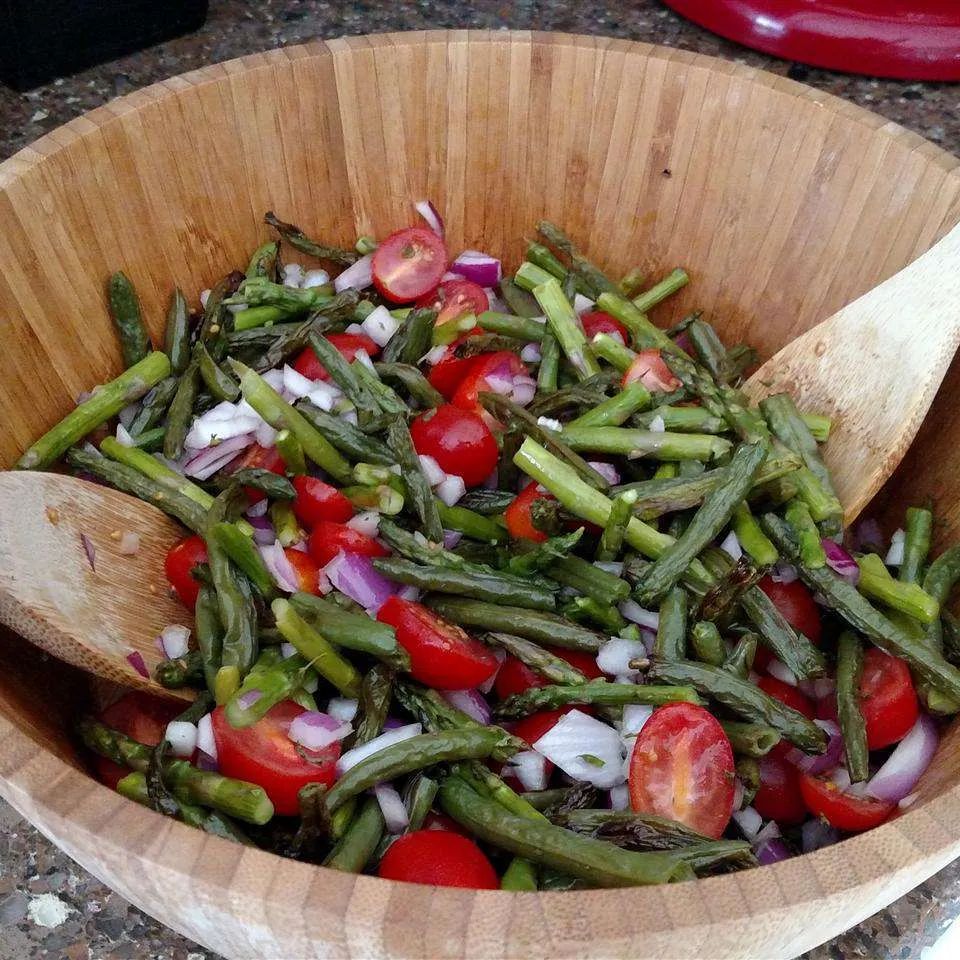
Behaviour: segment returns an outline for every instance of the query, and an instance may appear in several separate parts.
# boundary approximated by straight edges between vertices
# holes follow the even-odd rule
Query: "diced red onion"
[[[595,306],[595,302],[582,294],[579,293],[575,293],[573,304],[572,304],[575,311],[578,315],[592,310]]]
[[[253,706],[263,695],[259,689],[253,688],[241,694],[237,697],[237,702],[242,710],[246,710]]]
[[[439,465],[435,458],[431,456],[420,454],[418,458],[423,473],[431,487],[435,487],[441,483],[446,479],[447,474]]]
[[[525,406],[532,402],[536,392],[536,382],[528,376],[518,375],[514,378],[511,393],[511,399],[520,406]]]
[[[693,347],[688,334],[686,331],[683,331],[675,337],[674,341],[678,347],[688,353],[693,353]]]
[[[808,853],[836,843],[840,838],[839,832],[823,820],[819,818],[813,818],[806,821],[801,828],[801,841],[803,853]]]
[[[160,639],[164,653],[168,659],[176,659],[186,655],[189,645],[190,629],[186,626],[178,624],[172,624],[163,628],[160,634]]]
[[[443,545],[446,550],[453,550],[459,543],[463,536],[462,532],[453,530],[448,530],[444,529]]]
[[[615,811],[627,810],[630,806],[629,789],[626,784],[620,784],[610,789],[609,794],[609,808]]]
[[[412,584],[400,586],[395,595],[407,601],[414,602],[418,601],[421,595],[421,590]]]
[[[774,582],[786,584],[792,583],[798,579],[799,575],[795,567],[785,562],[779,562],[773,569],[770,574],[771,578]]]
[[[731,818],[735,821],[746,838],[752,842],[758,835],[762,827],[763,823],[761,815],[751,806],[747,806],[740,810],[734,810]]]
[[[197,744],[198,749],[209,756],[216,762],[218,758],[216,742],[213,732],[212,719],[212,715],[208,713],[203,716],[198,722],[197,727],[198,731]]]
[[[331,716],[338,720],[348,723],[352,721],[358,712],[359,703],[356,699],[341,697],[335,697],[330,699],[327,705],[327,713]]]
[[[257,518],[266,516],[269,506],[269,500],[264,496],[248,508],[245,513],[248,518]]]
[[[643,608],[634,600],[627,600],[620,603],[618,608],[621,615],[630,621],[648,629],[655,631],[659,628],[659,614],[654,611],[650,611]]]
[[[574,709],[565,715],[546,733],[533,744],[533,748],[550,760],[561,770],[575,780],[587,782],[601,789],[609,789],[622,782],[623,744],[619,735],[612,727],[578,710]]]
[[[511,393],[513,384],[508,367],[504,364],[486,374],[485,379],[486,384],[490,391],[502,396],[507,396]]]
[[[149,679],[149,673],[142,655],[139,651],[133,651],[125,657],[129,664],[143,677]]]
[[[856,586],[860,577],[860,571],[857,562],[845,549],[830,538],[822,538],[821,543],[825,553],[827,565],[852,585]]]
[[[905,532],[901,529],[897,529],[892,535],[889,549],[887,553],[884,561],[887,566],[899,566],[903,563],[905,544]]]
[[[80,536],[81,543],[85,553],[86,558],[91,570],[95,572],[96,550],[92,540],[85,533],[81,533]]]
[[[843,750],[843,742],[839,727],[836,723],[830,720],[815,720],[814,723],[826,732],[829,738],[827,747],[824,753],[819,755],[810,755],[793,746],[786,754],[786,760],[805,773],[813,775],[819,775],[835,768],[841,761]]]
[[[660,415],[658,415],[650,421],[648,428],[649,432],[657,432],[662,433],[666,431],[666,428],[664,418]]]
[[[118,545],[118,552],[124,556],[132,556],[138,554],[140,547],[140,538],[139,534],[133,531],[126,530],[122,532]]]
[[[209,446],[194,455],[184,463],[184,475],[201,480],[206,480],[228,463],[254,440],[254,436],[248,432],[241,435],[232,437],[213,446]]]
[[[623,707],[621,723],[621,736],[625,737],[634,736],[639,733],[643,726],[652,715],[654,707],[644,704],[628,704]]]
[[[118,422],[115,435],[117,442],[126,447],[131,447],[135,446],[135,441],[122,422]]]
[[[445,236],[445,225],[442,217],[432,202],[425,199],[414,203],[414,207],[430,228],[442,238]]]
[[[462,477],[452,474],[448,474],[443,481],[438,484],[435,491],[439,499],[443,501],[449,508],[453,506],[466,494],[466,486]]]
[[[546,758],[535,750],[524,750],[513,755],[504,767],[504,773],[513,775],[517,778],[525,790],[542,790],[546,788],[549,776]]]
[[[198,747],[196,751],[194,763],[197,768],[206,772],[217,772],[219,768],[217,759],[213,756],[205,752]]]
[[[311,380],[299,372],[289,365],[284,365],[282,370],[283,384],[284,391],[293,397],[299,399],[309,395],[315,387],[315,381]]]
[[[862,519],[855,529],[852,539],[853,550],[865,550],[869,548],[881,549],[884,541],[882,530],[878,522],[872,518]]]
[[[798,681],[797,686],[805,695],[815,700],[820,700],[833,694],[836,687],[836,683],[834,679],[829,677],[824,677],[814,680],[802,680]]]
[[[375,569],[369,557],[341,550],[323,569],[331,584],[341,592],[348,596],[369,611],[376,611],[391,596],[396,592],[395,586]]]
[[[620,676],[635,677],[639,672],[630,667],[630,661],[637,658],[646,657],[646,649],[642,641],[613,637],[601,646],[596,657],[597,666],[603,673],[613,676]]]
[[[481,485],[481,489],[488,490],[494,490],[498,489],[499,483],[499,472],[498,468],[494,468],[494,469]]]
[[[911,792],[930,763],[937,749],[939,737],[935,723],[927,714],[921,713],[913,728],[897,746],[867,785],[867,793],[882,801],[899,802]]]
[[[560,433],[563,429],[563,425],[559,420],[544,416],[537,417],[537,425],[546,429]]]
[[[328,272],[324,270],[315,268],[305,272],[302,284],[303,289],[309,289],[329,283],[330,278]]]
[[[734,777],[734,784],[733,810],[738,810],[742,807],[745,796],[745,789],[742,780],[738,777]]]
[[[381,517],[377,511],[369,510],[360,512],[347,521],[347,526],[367,536],[376,537],[379,531],[379,525]]]
[[[299,588],[299,580],[295,569],[285,554],[279,539],[270,544],[258,544],[258,549],[263,560],[277,587],[281,590],[288,593],[296,592]]]
[[[620,484],[621,475],[614,465],[603,461],[588,461],[588,464],[598,473],[612,485]]]
[[[495,681],[507,657],[506,651],[500,648],[497,648],[491,651],[497,662],[497,667],[490,677],[477,687],[478,691],[484,695],[488,695],[494,687]]]
[[[372,254],[367,254],[341,272],[334,280],[335,291],[339,293],[349,288],[357,290],[363,290],[371,286],[373,281],[372,272]]]
[[[302,287],[305,275],[303,267],[298,263],[288,263],[283,265],[282,272],[282,281],[284,286],[298,288]]]
[[[212,292],[210,288],[208,288],[201,291],[199,295],[199,301],[202,308],[206,308],[207,302]]]
[[[381,305],[370,312],[360,325],[364,333],[377,344],[382,347],[386,345],[396,333],[400,326],[400,322],[394,317],[386,307]]]
[[[452,272],[482,287],[492,287],[499,283],[502,277],[502,270],[501,261],[487,254],[473,250],[467,250],[460,254],[451,265]]]
[[[267,546],[273,544],[276,539],[276,534],[272,523],[269,518],[263,516],[249,517],[249,522],[253,529],[253,538],[256,543],[261,546]]]
[[[352,730],[351,724],[319,711],[307,710],[295,717],[290,724],[288,731],[288,738],[309,750],[321,750],[344,739]]]
[[[755,843],[759,845],[782,836],[781,832],[778,824],[773,820],[769,820],[756,835],[755,839]]]
[[[490,724],[492,713],[489,705],[481,693],[475,689],[466,689],[462,690],[452,690],[440,691],[443,698],[453,706],[479,723],[486,726]]]
[[[165,732],[165,739],[170,744],[171,752],[175,757],[188,758],[192,757],[197,746],[198,736],[198,731],[196,726],[191,722],[173,720],[168,723]]]
[[[540,345],[534,342],[526,344],[520,352],[520,359],[528,363],[534,363],[539,362],[542,358]]]
[[[770,865],[777,862],[791,858],[792,855],[781,838],[774,838],[762,844],[758,845],[755,851],[758,862],[762,865]]]
[[[720,549],[727,553],[734,561],[739,561],[743,555],[743,551],[738,538],[732,529],[720,544]]]
[[[280,644],[280,652],[283,659],[288,659],[293,656],[297,655],[298,652],[295,646],[291,643],[285,641]]]
[[[404,832],[409,824],[409,814],[403,801],[397,790],[390,783],[381,783],[373,786],[372,791],[380,807],[387,833],[395,835]]]
[[[767,672],[773,677],[787,684],[794,687],[798,685],[798,677],[783,662],[773,657],[767,667]]]
[[[404,725],[391,729],[363,745],[354,748],[342,754],[338,760],[336,766],[337,775],[341,776],[363,760],[397,743],[402,742],[418,735],[423,731],[420,723],[413,723]]]
[[[902,809],[906,809],[913,805],[919,797],[919,792],[915,792],[908,795],[898,802],[898,808]]]

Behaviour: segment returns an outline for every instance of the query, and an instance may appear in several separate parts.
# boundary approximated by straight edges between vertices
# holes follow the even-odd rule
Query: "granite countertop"
[[[659,43],[736,60],[800,80],[869,108],[960,154],[960,86],[862,78],[813,69],[756,54],[687,23],[654,0],[562,2],[551,0],[475,0],[470,4],[432,0],[349,3],[323,0],[212,0],[209,21],[199,32],[21,94],[0,87],[0,158],[5,157],[67,120],[141,86],[214,62],[269,48],[340,35],[427,28],[519,28],[599,34]],[[123,960],[216,960],[216,955],[182,938],[144,914],[78,867],[0,800],[0,960]],[[910,894],[833,941],[807,954],[805,960],[864,958],[875,960],[952,957],[960,953],[960,924],[945,933],[960,910],[960,860]]]

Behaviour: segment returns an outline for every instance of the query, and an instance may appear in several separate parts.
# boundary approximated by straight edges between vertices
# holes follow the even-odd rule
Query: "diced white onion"
[[[544,428],[560,433],[564,427],[561,422],[555,419],[544,416],[540,416],[537,420],[537,425]]]
[[[312,269],[305,272],[302,284],[303,289],[308,289],[319,286],[323,286],[329,282],[329,275],[326,270],[318,269]]]
[[[205,309],[208,301],[211,294],[212,290],[208,288],[201,291],[199,295],[199,300],[201,307]]]
[[[593,565],[599,569],[609,573],[611,573],[618,577],[622,575],[624,567],[623,561],[594,561]]]
[[[538,343],[528,343],[522,348],[520,355],[521,360],[530,363],[539,362],[542,358],[540,346]]]
[[[431,349],[421,360],[432,366],[441,362],[447,355],[449,347],[441,344]]]
[[[720,544],[720,549],[727,553],[734,561],[739,561],[743,555],[743,551],[738,538],[732,529]]]
[[[399,793],[391,784],[381,783],[373,786],[373,791],[381,810],[387,832],[395,835],[403,832],[409,826],[409,814]]]
[[[659,626],[659,614],[654,611],[650,611],[643,608],[634,600],[627,600],[620,603],[618,607],[619,611],[623,617],[632,622],[651,630],[657,630]]]
[[[213,733],[212,720],[212,714],[208,713],[203,716],[198,722],[197,727],[198,732],[197,739],[197,748],[204,753],[216,760],[218,759],[216,741]]]
[[[160,641],[167,659],[175,659],[185,656],[188,651],[188,644],[191,631],[186,625],[172,624],[163,628],[160,635]]]
[[[436,494],[446,505],[452,507],[463,497],[466,492],[466,486],[462,477],[450,473],[436,488]]]
[[[613,676],[635,677],[640,672],[630,667],[630,660],[645,657],[647,652],[644,644],[638,640],[633,640],[617,637],[613,637],[601,646],[596,657],[597,666],[603,673]]]
[[[338,293],[350,288],[360,291],[372,285],[373,280],[372,275],[372,254],[367,254],[341,272],[334,280],[334,290]]]
[[[626,810],[630,808],[629,787],[625,784],[620,784],[610,789],[609,793],[610,809],[617,811]]]
[[[903,563],[905,542],[905,533],[903,529],[898,529],[892,534],[890,546],[884,561],[887,566],[899,566]]]
[[[340,697],[330,698],[330,700],[327,705],[327,713],[339,720],[346,722],[351,722],[358,712],[359,702],[355,699]]]
[[[322,410],[331,412],[338,401],[342,399],[343,395],[341,390],[333,384],[325,381],[312,381],[311,389],[306,395],[310,402]]]
[[[612,727],[576,709],[566,714],[546,733],[533,744],[534,749],[549,759],[561,770],[573,779],[590,783],[602,789],[610,789],[623,781],[622,765],[624,748],[620,736]]]
[[[302,287],[305,277],[305,272],[302,266],[296,263],[288,263],[283,266],[282,275],[284,286],[298,288]]]
[[[135,441],[122,422],[118,422],[116,429],[116,438],[117,442],[126,447],[133,447],[136,445]]]
[[[297,399],[308,396],[315,387],[315,382],[309,379],[301,374],[289,365],[284,365],[282,372],[284,390]]]
[[[386,307],[381,305],[375,308],[361,323],[361,328],[366,335],[381,347],[385,346],[396,333],[400,326],[400,322],[394,317]]]
[[[796,687],[798,683],[798,678],[786,665],[779,660],[774,658],[769,663],[767,667],[767,672],[773,677],[792,686]]]
[[[447,475],[432,456],[420,454],[418,457],[423,473],[431,487],[435,487],[441,483],[446,479]]]
[[[170,744],[172,754],[177,757],[188,758],[192,756],[197,746],[198,738],[198,729],[194,724],[184,721],[174,721],[169,722],[166,729],[165,738]]]
[[[664,418],[660,415],[658,415],[651,420],[648,428],[650,432],[665,432],[666,428]]]
[[[379,525],[381,517],[377,511],[369,510],[357,514],[347,521],[347,526],[369,537],[376,537],[379,531]]]
[[[621,733],[622,737],[634,736],[639,733],[646,721],[652,716],[654,708],[650,705],[640,704],[628,704],[623,707],[621,725]]]
[[[763,821],[761,816],[752,806],[748,806],[740,810],[734,810],[732,817],[749,841],[755,840],[761,830]]]
[[[140,548],[140,537],[138,533],[131,531],[123,531],[118,546],[118,551],[121,555],[130,556],[137,554]]]
[[[595,302],[587,297],[577,292],[574,297],[573,306],[575,311],[578,315],[592,310],[595,306]]]
[[[511,774],[517,778],[525,790],[542,790],[546,788],[549,779],[546,757],[534,750],[525,750],[517,753],[512,756],[504,768],[504,774]]]
[[[290,740],[310,750],[321,750],[342,740],[352,732],[351,724],[319,711],[307,710],[295,717],[290,724],[287,734]]]

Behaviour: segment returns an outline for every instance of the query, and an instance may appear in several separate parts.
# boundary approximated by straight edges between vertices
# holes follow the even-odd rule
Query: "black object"
[[[106,61],[197,29],[205,22],[209,0],[38,0],[0,0],[0,20],[5,25],[0,34],[0,80],[18,90],[26,90],[52,79]]]

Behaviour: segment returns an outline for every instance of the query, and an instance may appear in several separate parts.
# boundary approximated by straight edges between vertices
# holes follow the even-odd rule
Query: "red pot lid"
[[[833,70],[915,80],[960,80],[960,0],[665,0],[666,4],[694,22],[726,38],[779,57]]]

